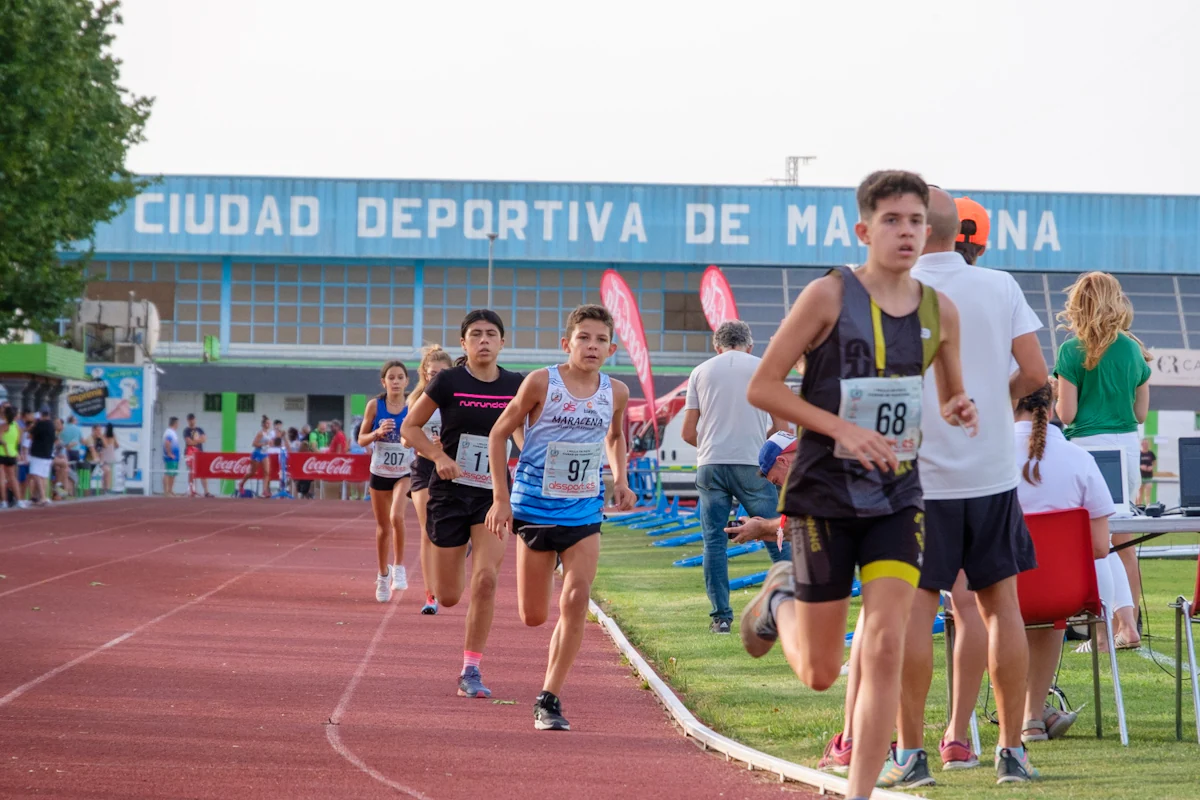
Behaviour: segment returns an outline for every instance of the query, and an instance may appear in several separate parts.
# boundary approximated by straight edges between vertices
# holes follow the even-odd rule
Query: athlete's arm
[[[373,430],[377,404],[377,399],[373,398],[368,402],[364,411],[364,416],[357,437],[357,441],[360,447],[366,447],[377,439]]]
[[[1060,375],[1057,381],[1057,395],[1056,410],[1058,418],[1066,425],[1070,425],[1075,418],[1078,410],[1078,389],[1074,384]]]
[[[935,373],[942,417],[950,425],[961,426],[973,437],[978,431],[978,419],[975,405],[967,395],[963,384],[960,351],[960,329],[957,308],[949,298],[938,291],[941,337],[938,351],[934,359]]]
[[[681,437],[685,442],[695,447],[698,441],[698,422],[700,415],[700,409],[687,409],[684,413]]]
[[[1045,384],[1048,372],[1045,359],[1035,331],[1013,338],[1011,351],[1019,370],[1010,377],[1010,397],[1014,403],[1038,390]]]
[[[621,381],[611,380],[614,408],[612,417],[605,441],[609,465],[612,471],[614,483],[614,499],[618,508],[623,511],[632,509],[636,503],[636,495],[629,489],[627,477],[627,466],[628,456],[623,424],[629,396],[628,387]]]
[[[507,441],[537,409],[545,396],[548,385],[548,370],[540,369],[526,376],[513,399],[493,425],[488,438],[489,469],[492,477],[493,491],[493,502],[485,520],[485,525],[490,532],[501,538],[511,529],[512,519],[507,458]]]
[[[836,324],[842,303],[842,279],[831,275],[817,279],[806,286],[770,343],[747,388],[747,399],[752,405],[774,416],[780,417],[804,429],[832,437],[856,455],[865,469],[870,470],[876,465],[894,470],[899,463],[892,449],[891,442],[880,434],[845,421],[797,396],[784,382],[788,374],[812,346],[825,340]]]
[[[427,390],[410,409],[401,426],[401,435],[419,455],[434,463],[439,476],[444,480],[452,480],[461,476],[461,471],[456,462],[447,455],[439,444],[433,443],[426,435],[423,428],[438,407],[436,402],[430,397]]]

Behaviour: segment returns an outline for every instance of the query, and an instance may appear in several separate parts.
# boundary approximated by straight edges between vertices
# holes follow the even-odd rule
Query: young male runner
[[[605,449],[613,472],[616,503],[621,510],[631,509],[637,501],[626,478],[627,453],[622,424],[629,394],[627,386],[600,372],[605,360],[615,352],[612,315],[601,305],[582,305],[569,314],[562,346],[569,355],[567,364],[534,371],[527,376],[515,398],[493,427],[488,442],[493,484],[493,504],[487,516],[487,528],[501,538],[511,529],[523,541],[518,550],[518,596],[521,619],[527,626],[541,626],[548,618],[557,557],[564,567],[559,616],[551,639],[549,659],[542,690],[534,702],[534,723],[537,730],[571,730],[557,696],[578,653],[583,635],[591,586],[598,566],[604,487],[599,474]],[[510,498],[504,452],[510,436],[523,425],[524,441]]]
[[[854,229],[868,249],[866,264],[856,270],[844,266],[807,285],[770,345],[746,392],[752,404],[796,424],[804,433],[781,501],[795,562],[773,565],[760,593],[746,606],[741,623],[742,642],[751,656],[762,657],[779,637],[793,670],[809,687],[825,691],[840,675],[851,588],[856,566],[861,568],[863,606],[862,679],[855,710],[856,745],[849,771],[849,798],[868,798],[887,753],[891,725],[899,700],[899,671],[905,626],[920,574],[924,513],[916,458],[923,416],[922,401],[922,373],[936,361],[941,416],[972,431],[977,412],[961,387],[958,316],[953,303],[909,275],[927,237],[928,186],[917,174],[889,170],[869,175],[857,189],[860,218]],[[807,359],[800,398],[794,395],[784,380],[803,355]]]
[[[492,692],[483,684],[479,667],[493,620],[497,577],[506,544],[489,533],[484,523],[493,498],[492,477],[488,461],[488,434],[521,385],[522,375],[500,368],[496,362],[504,343],[504,327],[499,315],[487,308],[468,312],[460,327],[461,344],[466,353],[465,364],[438,372],[404,419],[400,435],[423,457],[435,463],[427,507],[426,534],[434,546],[430,555],[431,574],[425,576],[435,596],[445,608],[457,605],[464,591],[466,551],[470,543],[473,553],[469,608],[467,612],[463,666],[458,683],[459,696],[485,698]],[[439,408],[442,421],[440,446],[431,441],[422,428]]]

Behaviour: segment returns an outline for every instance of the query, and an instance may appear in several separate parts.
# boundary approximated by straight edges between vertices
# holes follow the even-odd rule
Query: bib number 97
[[[902,402],[894,404],[885,402],[879,404],[876,416],[875,429],[880,435],[899,437],[905,432],[906,426],[907,405]]]
[[[580,481],[587,474],[591,461],[587,459],[573,459],[569,461],[567,469],[567,476],[569,481],[574,482]]]

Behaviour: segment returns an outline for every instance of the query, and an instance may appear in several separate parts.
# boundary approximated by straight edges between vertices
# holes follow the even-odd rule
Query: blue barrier
[[[726,552],[727,558],[734,558],[764,549],[765,545],[760,541],[753,541],[728,548]],[[672,563],[677,567],[692,567],[701,566],[703,562],[703,555],[699,555],[678,560]]]
[[[695,514],[692,517],[684,519],[667,527],[647,531],[647,536],[658,536],[685,530],[692,528],[700,527],[702,524]]]
[[[657,518],[668,512],[668,501],[665,495],[659,497],[658,501],[654,507],[648,510],[644,510],[621,517],[616,520],[623,525],[629,525],[633,523],[642,522],[651,519]]]
[[[730,580],[729,586],[731,591],[737,590],[760,584],[764,582],[767,575],[767,571],[762,571]]]
[[[685,545],[703,540],[703,534],[698,532],[694,533],[656,541],[652,543],[652,546],[659,547],[673,547]]]
[[[932,633],[934,635],[945,632],[945,614],[939,613],[935,619],[932,628]],[[852,644],[854,633],[850,632],[845,635],[845,644],[848,648]]]

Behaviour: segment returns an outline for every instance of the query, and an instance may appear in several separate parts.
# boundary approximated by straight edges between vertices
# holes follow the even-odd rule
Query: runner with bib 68
[[[535,727],[540,730],[571,730],[557,697],[582,643],[590,591],[598,567],[604,488],[600,474],[605,449],[613,471],[615,500],[619,509],[630,510],[636,501],[626,479],[627,452],[622,423],[629,395],[626,385],[600,372],[605,360],[615,352],[612,315],[601,305],[582,305],[569,314],[562,346],[569,356],[567,364],[534,371],[527,376],[515,398],[493,427],[489,439],[493,484],[493,504],[487,516],[487,528],[501,540],[511,530],[519,535],[517,566],[519,612],[525,625],[543,625],[549,616],[556,562],[560,557],[563,568],[560,615],[550,641],[549,661],[541,693],[534,702]],[[510,498],[503,459],[508,439],[523,425],[524,441]]]
[[[845,632],[855,567],[861,571],[863,605],[861,679],[853,726],[856,737],[849,772],[849,799],[869,798],[884,762],[899,700],[901,657],[907,620],[920,575],[923,544],[923,498],[916,460],[920,437],[923,373],[935,362],[941,417],[973,434],[977,415],[963,388],[959,350],[959,319],[954,305],[941,294],[915,280],[910,273],[928,237],[929,190],[924,180],[912,173],[892,171],[868,175],[857,191],[860,219],[854,231],[868,248],[866,263],[858,269],[841,267],[807,285],[770,344],[748,388],[748,400],[762,410],[795,423],[804,432],[783,493],[782,507],[793,544],[793,562],[773,565],[762,589],[743,612],[741,632],[744,645],[753,657],[763,656],[778,638],[796,675],[813,689],[826,690],[838,679],[843,658]],[[799,398],[784,380],[802,356],[807,362]]]

